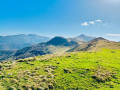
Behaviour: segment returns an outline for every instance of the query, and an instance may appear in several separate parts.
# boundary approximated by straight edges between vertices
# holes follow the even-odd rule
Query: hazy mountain
[[[105,39],[100,37],[101,38],[96,38],[88,42],[83,42],[82,40],[82,43],[76,42],[77,41],[72,41],[62,37],[56,37],[46,42],[41,43],[27,47],[20,49],[16,51],[7,51],[1,50],[0,53],[0,60],[5,60],[10,59],[8,60],[15,59],[21,59],[29,57],[40,56],[38,55],[52,54],[56,54],[54,53],[60,54],[65,52],[76,51],[97,51],[101,49],[102,48],[116,49],[120,49],[120,43],[111,41]]]
[[[50,54],[59,53],[63,53],[69,50],[70,49],[74,48],[74,47],[78,46],[78,43],[74,41],[69,41],[66,39],[62,37],[56,37],[47,42],[36,44],[38,45],[34,45],[27,47],[21,49],[13,52],[14,51],[9,52],[11,51],[7,52],[4,52],[4,53],[3,57],[1,53],[0,60],[4,60],[8,58],[11,59],[9,58],[17,59],[31,57],[41,55]],[[3,53],[3,51],[0,52]],[[9,53],[11,54],[8,54]]]
[[[18,35],[14,35],[4,36],[0,36],[0,50],[14,50],[21,49],[21,48],[36,44],[40,43],[41,42],[45,42],[51,39],[48,37],[41,36],[33,34],[26,35],[24,34],[20,34]]]
[[[78,43],[73,41],[69,41],[66,39],[62,37],[56,37],[52,39],[51,40],[45,43],[39,43],[39,44],[28,47],[26,47],[17,51],[14,55],[15,59],[23,58],[35,56],[48,54],[59,53],[65,52],[70,49],[78,45]]]
[[[95,37],[89,36],[82,34],[81,35],[73,38],[74,40],[81,41],[90,41],[94,39],[95,39]]]

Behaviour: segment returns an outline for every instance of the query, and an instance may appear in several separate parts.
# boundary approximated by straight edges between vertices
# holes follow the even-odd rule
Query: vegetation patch
[[[101,52],[83,52],[65,53],[64,55],[56,54],[47,55],[34,57],[23,59],[22,59],[15,61],[4,61],[0,63],[0,90],[93,90],[111,90],[111,89],[115,90],[119,90],[120,86],[120,50],[119,50],[102,49]]]
[[[99,69],[95,71],[95,72],[92,76],[92,78],[99,82],[103,82],[110,81],[112,77],[112,75],[115,75],[110,71],[108,71],[103,68],[104,67],[99,67]]]

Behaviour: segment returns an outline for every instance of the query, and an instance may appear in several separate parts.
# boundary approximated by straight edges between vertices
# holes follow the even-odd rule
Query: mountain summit
[[[82,46],[79,45],[78,47],[73,50],[74,51],[98,51],[102,49],[102,48],[106,48],[116,50],[120,49],[120,43],[112,41],[110,41],[101,37],[97,38],[96,38],[92,40],[89,42],[88,42]]]
[[[89,36],[82,34],[80,36],[74,37],[75,40],[80,41],[90,41],[94,39],[95,39],[95,37]]]
[[[62,37],[55,37],[46,43],[49,45],[63,45],[68,42],[67,39],[66,39]]]

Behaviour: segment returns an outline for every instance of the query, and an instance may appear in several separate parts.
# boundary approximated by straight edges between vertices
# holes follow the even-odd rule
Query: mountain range
[[[48,37],[41,36],[34,34],[30,34],[26,35],[24,34],[20,34],[18,35],[12,35],[4,36],[0,36],[0,50],[17,50],[22,48],[25,47],[36,44],[43,42],[45,42],[51,39]]]
[[[0,50],[0,60],[13,60],[22,59],[26,58],[31,57],[42,55],[51,54],[59,54],[67,52],[80,51],[97,51],[101,49],[102,48],[116,49],[120,49],[120,43],[107,40],[101,37],[97,38],[88,36],[81,34],[83,35],[77,36],[77,40],[75,36],[75,38],[69,38],[59,37],[55,37],[46,42],[42,42],[38,44],[31,45],[18,50]],[[48,37],[47,39],[49,39]]]
[[[60,53],[65,52],[70,49],[75,47],[79,44],[78,43],[73,41],[69,41],[66,39],[62,37],[56,37],[47,42],[43,43],[39,43],[39,44],[28,47],[26,47],[15,52],[14,57],[16,59],[24,58],[36,56],[41,55],[49,54]]]
[[[34,45],[39,43],[48,41],[51,39],[49,37],[41,36],[34,34],[30,34],[26,35],[24,34],[20,34],[18,35],[12,35],[4,36],[0,36],[0,50],[18,50],[28,46]],[[94,39],[96,37],[93,37],[82,34],[82,35],[72,38],[69,38],[69,40],[74,41],[81,41],[79,42],[85,41],[86,42]],[[59,43],[58,41],[57,43]]]
[[[9,59],[9,60],[14,59],[22,59],[20,58],[24,59],[22,58],[32,57],[40,55],[51,54],[59,53],[63,53],[69,50],[70,49],[74,48],[79,45],[78,44],[78,43],[74,41],[67,40],[66,38],[60,37],[54,37],[54,38],[46,42],[44,42],[34,45],[26,47],[23,48],[16,51],[5,50],[1,50],[0,53],[1,53],[0,60],[4,60]]]

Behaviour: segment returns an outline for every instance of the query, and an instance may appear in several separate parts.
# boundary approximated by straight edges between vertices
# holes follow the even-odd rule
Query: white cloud
[[[93,20],[95,21],[84,22],[80,25],[85,26],[86,26],[94,24],[101,22],[103,21],[101,20]]]
[[[89,25],[88,22],[85,22],[80,25],[84,26],[88,26]]]
[[[97,22],[102,22],[102,20],[94,20]]]
[[[90,21],[89,24],[95,24],[95,21]]]
[[[108,36],[120,36],[120,34],[105,34]]]

